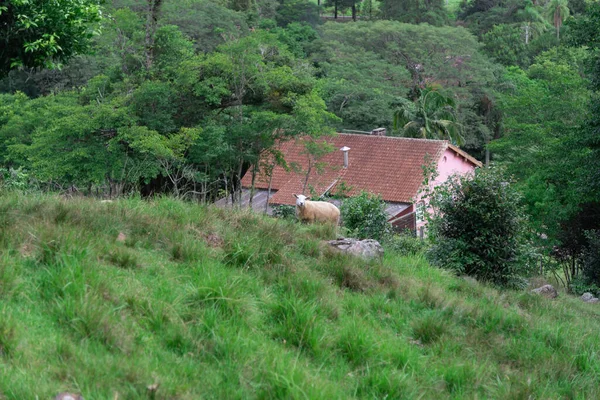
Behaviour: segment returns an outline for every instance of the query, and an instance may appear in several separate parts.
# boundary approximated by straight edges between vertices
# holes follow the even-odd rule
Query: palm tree
[[[562,24],[566,19],[569,15],[568,0],[551,0],[547,5],[546,13],[549,19],[551,19],[556,31],[557,36],[557,40],[561,40],[560,39],[559,35]]]
[[[452,98],[443,94],[434,87],[429,86],[422,90],[418,99],[414,103],[403,99],[398,108],[394,113],[394,129],[401,128],[403,136],[424,138],[441,139],[451,140],[450,141],[459,145],[463,144],[464,140],[461,133],[462,128],[460,124],[456,122],[455,109],[455,103]]]
[[[525,31],[525,44],[527,45],[534,34],[539,34],[543,32],[546,28],[547,22],[538,10],[538,7],[534,5],[531,1],[527,1],[524,8],[516,12],[516,18],[522,22],[517,23],[522,25]]]

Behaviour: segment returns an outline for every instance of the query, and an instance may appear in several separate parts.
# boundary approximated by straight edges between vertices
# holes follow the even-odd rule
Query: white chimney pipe
[[[339,149],[343,152],[344,160],[344,168],[348,168],[349,162],[349,157],[348,155],[350,148],[346,146],[343,147]]]

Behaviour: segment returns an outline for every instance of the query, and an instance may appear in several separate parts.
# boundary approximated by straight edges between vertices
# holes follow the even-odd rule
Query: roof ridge
[[[432,139],[414,138],[395,136],[384,136],[364,134],[358,134],[338,132],[335,134],[339,135],[350,136],[355,136],[370,137],[386,139],[401,140],[419,141],[428,142],[442,142],[448,144],[449,144],[449,140],[437,139]]]

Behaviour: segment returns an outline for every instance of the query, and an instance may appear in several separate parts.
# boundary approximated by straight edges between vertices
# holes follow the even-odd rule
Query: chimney
[[[343,152],[344,162],[344,168],[348,168],[349,162],[349,157],[348,155],[350,148],[346,146],[343,147],[339,149]]]
[[[386,128],[375,128],[377,129],[373,129],[370,134],[376,136],[386,136]]]

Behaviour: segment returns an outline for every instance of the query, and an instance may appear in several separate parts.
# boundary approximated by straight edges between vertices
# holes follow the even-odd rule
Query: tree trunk
[[[303,196],[306,192],[306,187],[307,189],[308,182],[312,168],[312,164],[313,164],[311,160],[309,160],[309,163],[303,186],[302,192]]]
[[[153,62],[154,50],[156,27],[157,27],[158,17],[163,0],[147,0],[148,5],[147,12],[147,16],[145,38],[145,59],[146,69],[148,73],[152,66]]]
[[[357,19],[357,12],[356,5],[354,2],[352,5],[352,18],[355,23]]]
[[[270,176],[269,180],[267,194],[267,198],[265,206],[265,214],[269,213],[268,212],[268,209],[269,201],[271,194],[273,174],[273,172],[272,170]]]
[[[257,173],[257,169],[255,164],[252,169],[251,184],[249,202],[249,208],[252,209],[254,193],[255,193],[255,181]]]
[[[530,29],[529,25],[525,25],[525,41],[526,45],[528,45],[529,39],[529,29]]]
[[[338,0],[334,0],[334,19],[337,19],[338,15]]]

